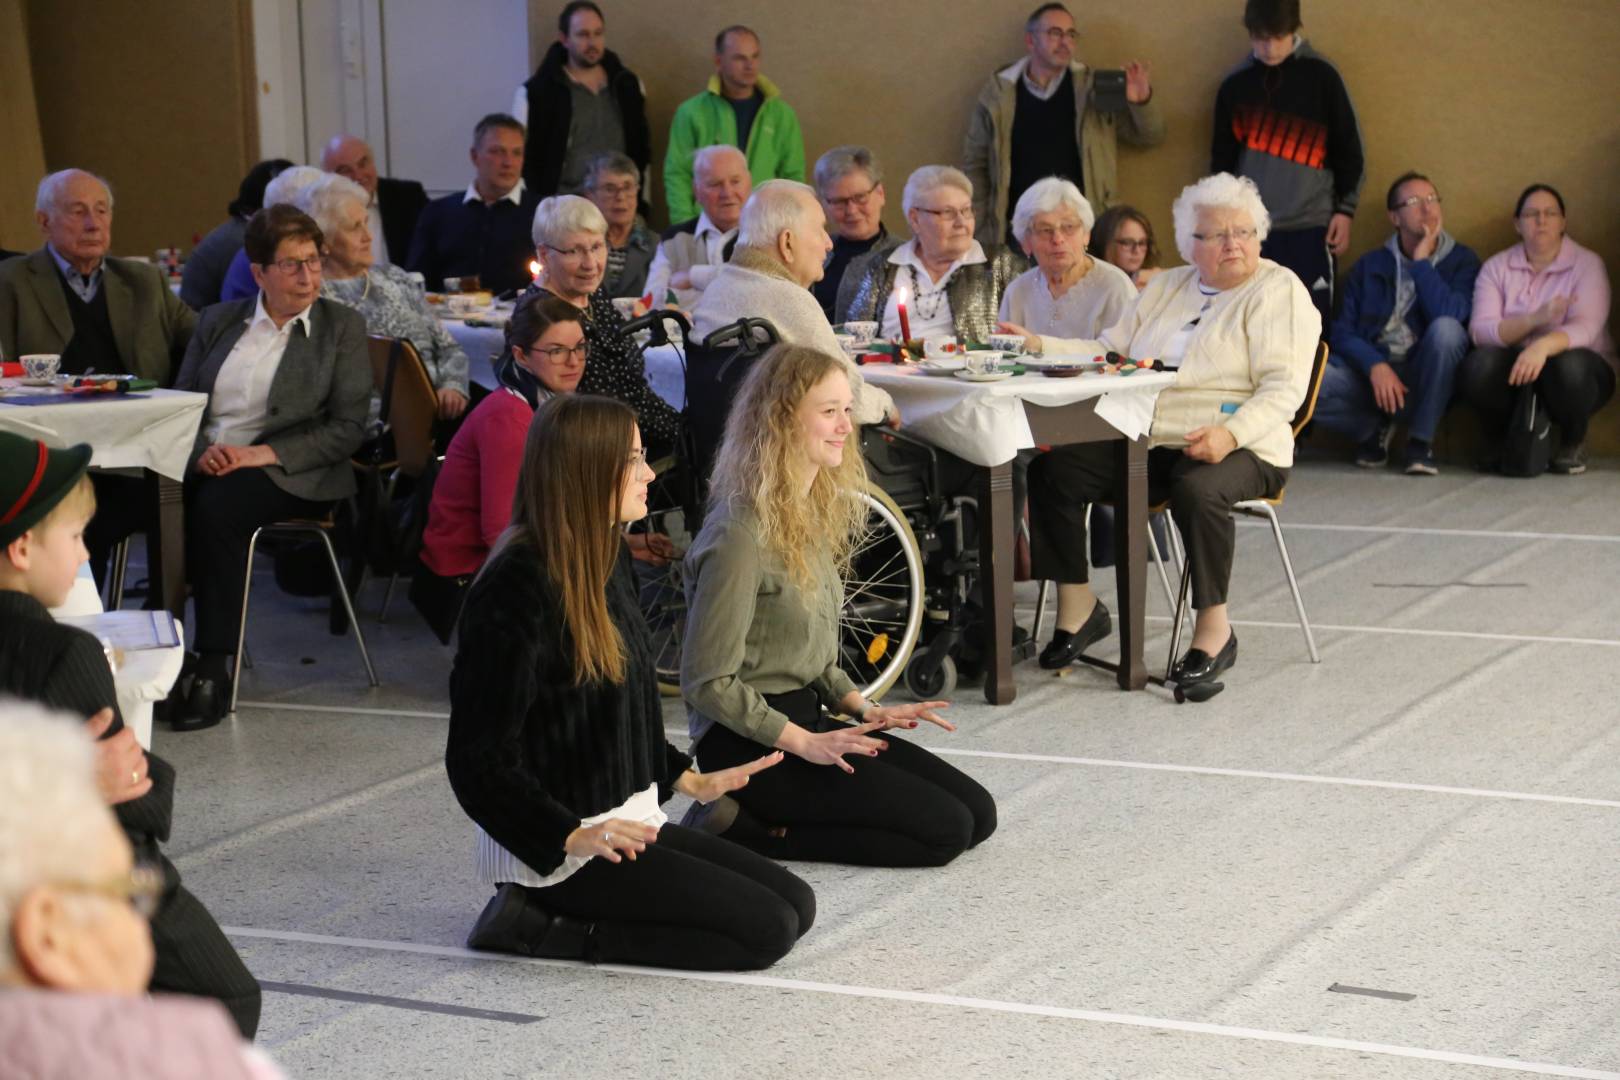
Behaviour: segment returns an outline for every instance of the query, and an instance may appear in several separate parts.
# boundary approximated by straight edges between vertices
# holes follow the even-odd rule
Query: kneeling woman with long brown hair
[[[791,757],[730,797],[718,800],[689,820],[773,857],[890,866],[942,865],[989,836],[997,825],[994,800],[981,785],[920,747],[877,732],[929,722],[953,730],[938,713],[944,701],[882,707],[867,702],[838,664],[838,618],[843,596],[842,569],[866,529],[865,473],[852,420],[853,394],[840,360],[801,346],[780,345],[761,358],[747,376],[730,413],[714,472],[706,520],[685,561],[689,602],[681,678],[697,759],[707,769],[729,769],[753,760],[764,746],[786,751]],[[829,710],[857,719],[853,725],[832,718]]]
[[[541,956],[705,969],[762,969],[786,954],[814,920],[814,893],[799,877],[728,841],[667,822],[659,806],[675,789],[703,803],[718,800],[782,758],[771,754],[703,775],[665,737],[649,636],[638,606],[622,525],[645,516],[647,485],[652,478],[632,409],[611,399],[572,395],[554,398],[539,409],[528,432],[511,522],[465,599],[450,686],[452,709],[445,762],[452,788],[477,829],[479,877],[497,889],[468,941],[471,947]]]

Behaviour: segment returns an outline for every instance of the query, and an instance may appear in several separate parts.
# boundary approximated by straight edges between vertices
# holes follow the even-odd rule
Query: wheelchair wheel
[[[914,698],[920,701],[948,699],[955,689],[958,681],[958,672],[954,659],[947,654],[932,671],[925,671],[919,657],[915,657],[907,665],[905,671],[905,686]]]
[[[876,700],[892,687],[904,671],[918,639],[924,613],[924,579],[920,545],[905,515],[883,489],[870,485],[862,496],[868,505],[868,531],[854,551],[846,578],[844,603],[840,616],[842,667],[867,698]]]
[[[680,664],[686,619],[686,603],[682,561],[693,539],[682,506],[684,477],[678,465],[660,473],[649,496],[650,512],[647,521],[648,531],[660,533],[670,538],[677,556],[661,568],[642,562],[634,563],[641,610],[651,634],[657,680],[661,693],[667,697],[679,697]]]

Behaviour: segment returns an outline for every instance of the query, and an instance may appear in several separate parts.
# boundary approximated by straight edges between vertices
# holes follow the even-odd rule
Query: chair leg
[[[1262,502],[1258,504],[1263,510],[1270,523],[1294,602],[1301,630],[1306,642],[1311,663],[1320,663],[1320,657],[1311,627],[1308,620],[1296,577],[1277,516],[1269,503]]]
[[[392,596],[398,581],[399,576],[397,571],[390,575],[377,620],[378,625],[385,624]]]
[[[336,589],[342,602],[362,656],[370,684],[374,688],[380,686],[380,682],[376,674],[359,624],[356,618],[352,603],[330,538],[324,529],[311,530],[319,535],[328,557]]]
[[[116,611],[121,609],[123,598],[130,539],[126,537],[116,543],[111,553],[106,611]]]
[[[257,541],[263,531],[262,527],[255,530],[250,539],[246,559],[246,567],[237,642],[233,658],[233,666],[231,684],[231,692],[228,713],[232,715],[236,712],[245,640],[245,630],[248,614],[253,562]]]
[[[1170,678],[1179,653],[1190,592],[1191,562],[1183,561],[1181,568],[1180,584],[1172,615],[1173,622],[1168,656],[1164,676],[1166,680]]]
[[[1042,579],[1039,585],[1034,615],[1034,619],[1030,636],[1032,644],[1038,645],[1048,602],[1052,582],[1047,579]]]
[[[1148,542],[1151,557],[1160,580],[1170,610],[1174,611],[1176,604],[1175,597],[1172,591],[1164,560],[1154,539],[1150,534]]]

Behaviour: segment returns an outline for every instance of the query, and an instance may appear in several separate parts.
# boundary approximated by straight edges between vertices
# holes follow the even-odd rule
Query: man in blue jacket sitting
[[[1382,247],[1361,257],[1352,268],[1330,336],[1331,355],[1314,416],[1316,422],[1358,441],[1354,462],[1369,469],[1385,465],[1396,420],[1405,420],[1409,431],[1404,463],[1407,475],[1437,475],[1431,441],[1451,399],[1456,369],[1469,347],[1468,327],[1479,257],[1444,231],[1440,195],[1428,177],[1409,171],[1392,183],[1387,196],[1388,215],[1396,231]]]

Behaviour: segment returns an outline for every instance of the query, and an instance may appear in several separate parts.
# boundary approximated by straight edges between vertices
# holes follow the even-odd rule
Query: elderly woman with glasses
[[[849,305],[839,313],[839,321],[876,320],[885,338],[898,338],[901,334],[898,304],[905,303],[913,340],[938,335],[953,335],[963,342],[984,342],[995,329],[997,313],[1005,287],[1023,267],[1017,257],[1003,249],[991,257],[974,237],[973,188],[961,170],[948,166],[932,165],[919,168],[907,179],[902,202],[913,238],[888,252],[874,251],[852,262],[845,275],[856,282]]]
[[[1038,264],[1010,282],[1000,303],[999,320],[1019,324],[1059,338],[1095,338],[1119,320],[1136,300],[1136,288],[1121,270],[1086,253],[1093,217],[1089,203],[1073,183],[1055,176],[1039,180],[1022,194],[1013,214],[1013,228],[1027,254]]]
[[[643,222],[637,212],[641,174],[629,157],[614,150],[597,156],[589,164],[584,183],[585,195],[598,207],[607,223],[607,264],[602,287],[609,297],[640,297],[644,293],[649,270],[660,240]]]
[[[875,250],[891,251],[901,243],[890,237],[881,219],[886,200],[881,167],[871,150],[858,144],[835,147],[822,155],[814,165],[814,185],[833,234],[833,249],[825,265],[823,277],[810,288],[830,322],[841,308],[847,307],[857,282],[846,273],[852,260]]]
[[[1560,192],[1545,184],[1533,184],[1519,195],[1514,226],[1522,241],[1486,260],[1475,283],[1469,332],[1475,347],[1464,359],[1458,378],[1459,395],[1475,407],[1486,422],[1488,439],[1500,443],[1520,389],[1532,386],[1559,430],[1560,441],[1549,466],[1552,472],[1573,476],[1585,472],[1587,457],[1585,442],[1590,418],[1614,395],[1620,364],[1607,327],[1610,311],[1610,283],[1601,257],[1566,236],[1565,204]]]
[[[615,398],[634,408],[651,459],[656,460],[672,452],[679,436],[679,413],[651,389],[646,380],[644,358],[637,346],[623,331],[624,322],[602,285],[608,258],[608,222],[595,204],[580,196],[562,195],[543,199],[535,213],[532,235],[545,283],[533,288],[557,297],[582,311],[585,336],[592,358],[578,387],[579,392]]]
[[[451,421],[461,416],[469,403],[469,364],[467,356],[427,306],[422,289],[400,268],[390,264],[374,265],[369,218],[369,193],[357,183],[339,175],[330,175],[299,197],[302,208],[316,221],[327,241],[323,253],[321,295],[360,311],[370,334],[409,340],[420,355],[437,396],[439,419]],[[380,412],[380,395],[373,393],[370,420],[374,423]]]
[[[1178,376],[1156,399],[1148,464],[1149,500],[1168,503],[1191,563],[1195,626],[1191,648],[1175,665],[1174,676],[1181,685],[1212,681],[1235,662],[1237,644],[1226,611],[1235,532],[1229,509],[1239,500],[1275,496],[1281,491],[1293,459],[1292,419],[1304,399],[1322,325],[1309,295],[1293,273],[1258,254],[1271,220],[1252,181],[1220,173],[1185,188],[1173,206],[1177,248],[1190,265],[1165,271],[1151,282],[1127,317],[1094,339],[1067,341],[1042,337],[1008,323],[1003,330],[1023,334],[1049,351],[1122,354],[1160,360]],[[1042,456],[1029,468],[1032,573],[1059,582],[1058,630],[1039,660],[1044,668],[1062,668],[1111,631],[1111,617],[1087,582],[1084,507],[1093,500],[1116,497],[1112,451],[1105,442],[1064,446]]]
[[[1121,204],[1108,208],[1097,220],[1093,228],[1088,253],[1119,268],[1129,276],[1138,291],[1163,270],[1158,265],[1160,256],[1151,222],[1146,215],[1132,206]]]
[[[289,518],[320,518],[357,489],[350,457],[361,445],[372,384],[364,318],[352,308],[321,296],[324,234],[313,220],[293,206],[278,203],[256,213],[245,230],[244,245],[259,292],[255,298],[216,304],[204,311],[174,387],[209,396],[191,456],[186,492],[186,555],[195,611],[196,673],[175,726],[182,731],[207,726],[222,719],[228,704],[230,661],[239,637],[249,541],[258,527]]]

